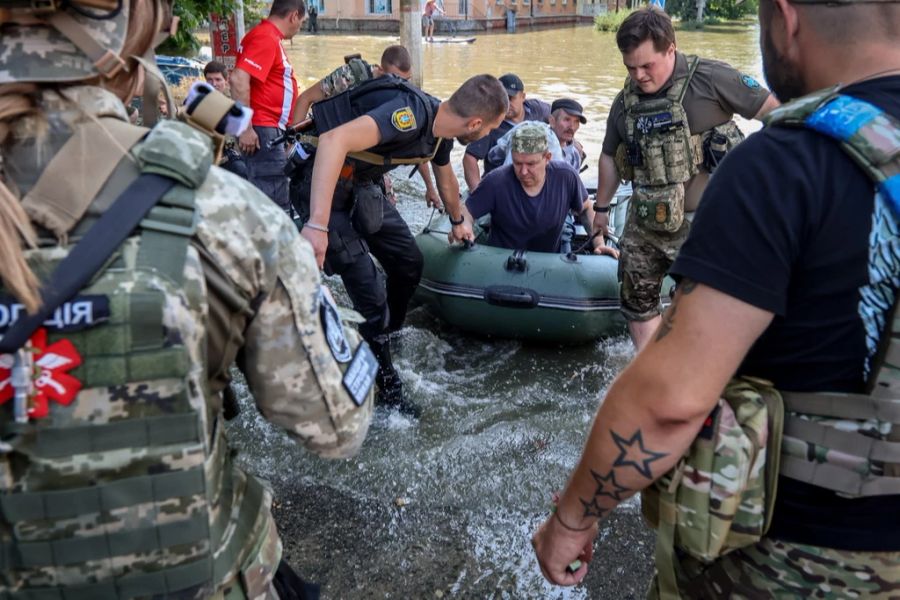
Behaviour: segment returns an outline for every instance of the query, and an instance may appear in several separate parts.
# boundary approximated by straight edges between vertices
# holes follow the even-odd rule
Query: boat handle
[[[528,309],[537,307],[540,299],[540,295],[532,289],[513,286],[506,286],[499,285],[486,287],[484,291],[484,298],[489,304],[502,307]]]

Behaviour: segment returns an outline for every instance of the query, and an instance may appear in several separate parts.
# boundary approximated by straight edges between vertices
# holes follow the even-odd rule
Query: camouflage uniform
[[[187,125],[166,121],[124,155],[70,229],[60,225],[52,210],[28,202],[50,164],[86,124],[99,124],[99,138],[87,139],[83,151],[118,139],[113,131],[139,137],[147,132],[129,125],[122,101],[100,87],[67,86],[64,95],[46,89],[38,99],[40,116],[16,119],[0,158],[3,180],[18,193],[39,230],[40,246],[26,254],[31,264],[60,261],[123,190],[157,154],[157,171],[179,180],[85,290],[108,298],[108,315],[87,329],[71,332],[38,329],[29,347],[57,347],[78,359],[52,383],[72,396],[52,403],[43,400],[47,415],[14,424],[8,398],[0,398],[0,424],[5,442],[0,458],[5,558],[0,565],[0,592],[11,597],[63,597],[71,593],[100,598],[149,596],[278,598],[271,583],[281,556],[281,543],[269,509],[271,494],[266,486],[234,465],[225,434],[221,394],[235,360],[245,374],[259,411],[306,447],[323,456],[346,457],[358,451],[368,427],[372,403],[371,388],[358,406],[345,388],[335,344],[341,337],[351,349],[359,337],[327,323],[321,312],[325,297],[312,251],[286,215],[248,182],[212,166],[209,140]],[[0,38],[0,81],[65,81],[97,75],[92,62],[56,31],[42,26],[9,27]],[[164,270],[166,247],[143,253],[154,231],[172,230],[165,215],[178,212],[179,204],[192,207],[179,231],[185,248],[174,257],[181,269],[173,277]],[[75,16],[96,42],[120,52],[128,16],[128,1],[118,17],[100,21]],[[0,355],[0,393],[9,385],[10,354]],[[89,187],[91,173],[71,172],[66,188]],[[193,173],[175,167],[168,173],[165,165],[200,165]],[[35,145],[35,131],[47,131]]]
[[[353,87],[366,80],[373,78],[372,67],[365,61],[358,58],[353,58],[346,64],[342,65],[326,76],[320,82],[321,90],[325,98],[341,93]]]
[[[621,283],[622,312],[628,320],[643,321],[653,318],[662,312],[659,298],[662,281],[689,232],[691,216],[685,214],[685,197],[698,197],[712,168],[721,157],[744,137],[723,107],[728,106],[749,118],[756,114],[768,95],[756,82],[724,64],[677,53],[671,86],[645,100],[630,78],[614,102],[608,121],[602,152],[615,158],[619,176],[634,183],[635,192],[629,205],[629,215],[620,244],[619,276]],[[672,102],[671,108],[646,110],[641,105],[652,106],[667,98]],[[684,85],[682,102],[677,99],[680,84]],[[710,140],[722,140],[721,144],[709,144]],[[651,150],[643,145],[648,143],[656,147]],[[634,149],[641,144],[643,153]]]

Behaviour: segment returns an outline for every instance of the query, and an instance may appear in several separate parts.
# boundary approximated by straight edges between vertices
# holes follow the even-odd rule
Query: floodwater
[[[573,348],[542,347],[474,338],[449,329],[420,308],[415,308],[395,343],[395,360],[409,395],[425,409],[420,421],[409,420],[396,412],[378,409],[360,456],[348,461],[325,461],[305,452],[259,417],[244,391],[242,416],[231,424],[231,432],[246,468],[273,482],[276,492],[276,515],[285,545],[285,556],[305,578],[322,584],[325,598],[642,598],[652,571],[653,535],[643,526],[636,498],[622,505],[602,527],[591,571],[582,586],[565,590],[547,585],[539,572],[529,543],[532,532],[546,515],[552,491],[561,489],[579,454],[594,413],[612,379],[630,359],[634,348],[625,336]],[[613,35],[582,27],[479,36],[474,44],[425,45],[425,91],[446,99],[460,81],[473,74],[515,72],[524,80],[527,94],[547,100],[567,96],[582,102],[589,120],[578,133],[594,165],[599,154],[608,109],[626,76]],[[341,63],[344,54],[358,52],[375,63],[384,47],[397,38],[358,35],[297,36],[288,52],[305,86]],[[756,27],[743,26],[677,34],[680,49],[729,62],[748,74],[762,78]],[[423,227],[431,213],[422,200],[423,187],[419,179],[408,180],[404,168],[394,173],[401,211],[415,233]],[[338,280],[328,282],[344,305],[348,303]],[[453,157],[462,182],[458,148]],[[747,132],[758,128],[755,123],[741,123]]]

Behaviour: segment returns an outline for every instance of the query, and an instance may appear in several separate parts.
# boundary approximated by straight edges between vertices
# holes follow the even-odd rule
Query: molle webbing
[[[895,297],[882,344],[883,352],[875,358],[869,384],[872,394],[806,393],[784,392],[783,396],[788,414],[785,423],[785,436],[852,460],[807,460],[797,456],[783,455],[781,469],[782,475],[851,496],[900,495],[900,477],[896,476],[900,462],[900,341],[900,322],[897,318],[897,301]],[[853,161],[865,172],[892,211],[895,219],[900,218],[900,121],[871,103],[839,93],[839,86],[812,94],[774,110],[765,120],[767,126],[790,126],[810,129],[836,140]],[[893,424],[892,429],[885,440],[827,426],[799,415]],[[883,465],[885,475],[868,473],[868,468],[852,468],[848,462],[867,466],[874,463]]]
[[[444,138],[437,138],[433,151],[430,155],[416,158],[396,158],[375,153],[368,151],[351,152],[347,154],[348,158],[369,164],[380,166],[390,166],[413,165],[423,164],[431,161],[437,153]],[[298,141],[312,145],[314,147],[318,147],[318,136],[308,135],[302,135],[298,137]]]
[[[388,90],[396,90],[409,93],[421,103],[426,115],[426,122],[420,126],[430,133],[435,117],[434,109],[428,96],[404,79],[389,74],[364,81],[344,92],[314,104],[312,108],[313,121],[319,135],[350,121],[359,116],[354,103],[356,99],[367,94]],[[417,147],[410,147],[410,142],[384,144],[376,153],[371,150],[349,153],[347,157],[370,165],[390,167],[404,165],[422,164],[431,160],[440,146],[442,139],[438,137],[433,147],[427,144],[426,136],[421,136],[416,143]],[[304,136],[299,139],[316,147],[318,138],[314,136]],[[404,156],[395,157],[393,153],[398,152]]]

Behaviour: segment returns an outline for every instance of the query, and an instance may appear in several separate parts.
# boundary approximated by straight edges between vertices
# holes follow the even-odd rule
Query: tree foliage
[[[180,56],[194,56],[201,46],[194,33],[208,26],[210,14],[229,14],[235,11],[237,4],[236,0],[178,0],[174,5],[174,15],[180,18],[179,28],[175,36],[168,39],[158,50],[160,54]],[[243,0],[245,22],[248,27],[261,19],[264,6],[263,0]]]
[[[740,3],[736,0],[707,0],[704,12],[704,19],[709,18],[713,19],[730,20],[738,19],[750,14],[755,14],[758,7],[758,0],[744,0]],[[696,21],[697,0],[666,0],[666,11],[673,16],[677,16],[684,21]]]

